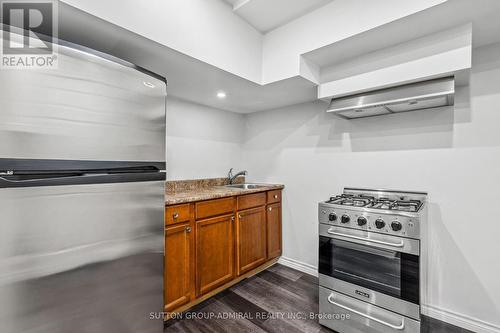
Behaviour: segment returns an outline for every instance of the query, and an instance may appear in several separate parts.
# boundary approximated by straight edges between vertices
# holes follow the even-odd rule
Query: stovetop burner
[[[327,203],[336,204],[338,205],[349,206],[371,208],[385,210],[390,210],[412,212],[416,212],[421,208],[422,202],[418,200],[391,200],[387,198],[376,198],[371,196],[363,195],[343,194],[337,196],[331,197]]]
[[[370,196],[358,195],[343,194],[338,196],[333,197],[332,196],[328,202],[330,203],[342,205],[360,207],[364,207],[368,205],[369,203],[373,202],[374,198]]]
[[[420,201],[416,200],[410,200],[408,201],[396,201],[391,209],[396,210],[402,211],[417,212],[422,204]]]

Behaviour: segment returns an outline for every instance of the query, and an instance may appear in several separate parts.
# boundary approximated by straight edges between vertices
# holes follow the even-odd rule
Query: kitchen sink
[[[257,189],[261,188],[266,187],[266,185],[254,184],[235,184],[231,185],[225,185],[225,187],[235,188],[242,189]]]

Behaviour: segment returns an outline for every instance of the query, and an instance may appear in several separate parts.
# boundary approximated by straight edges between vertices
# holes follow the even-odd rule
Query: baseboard
[[[466,315],[457,313],[449,310],[443,309],[428,305],[422,305],[422,314],[445,322],[459,327],[467,329],[473,332],[480,333],[500,333],[500,327]]]
[[[477,333],[500,333],[500,327],[475,318],[444,309],[429,305],[422,305],[422,314],[445,322]],[[314,276],[318,276],[317,267],[309,264],[285,257],[280,257],[278,263],[283,265]]]
[[[317,267],[312,265],[295,260],[290,258],[284,257],[283,256],[279,258],[278,263],[308,274],[314,276],[318,276],[318,274]]]

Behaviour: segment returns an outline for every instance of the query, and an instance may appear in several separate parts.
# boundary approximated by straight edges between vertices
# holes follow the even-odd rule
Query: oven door
[[[345,294],[415,318],[419,318],[419,296],[420,292],[419,281],[419,241],[410,239],[358,230],[320,224],[319,259],[320,284],[328,288]]]

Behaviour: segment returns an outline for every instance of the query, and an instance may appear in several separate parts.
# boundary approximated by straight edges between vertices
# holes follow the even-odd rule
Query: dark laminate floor
[[[318,283],[317,278],[278,264],[255,276],[245,280],[199,305],[183,314],[183,318],[167,321],[165,332],[171,333],[184,332],[194,333],[237,332],[269,332],[298,333],[302,332],[313,333],[334,332],[319,325],[316,319],[304,318],[289,318],[289,314],[298,314],[302,316],[307,316],[318,312]],[[464,333],[471,332],[424,316],[422,322],[422,333]],[[273,313],[275,317],[269,317]],[[233,316],[228,318],[223,316]]]

